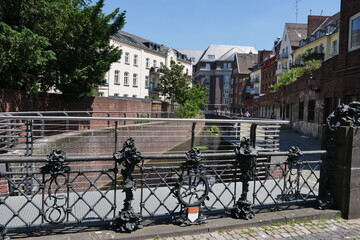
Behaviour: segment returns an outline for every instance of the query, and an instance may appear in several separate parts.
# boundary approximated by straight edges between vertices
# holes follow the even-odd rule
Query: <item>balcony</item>
[[[150,71],[151,74],[155,74],[159,75],[164,73],[164,69],[156,67],[152,67],[151,66]]]
[[[277,59],[287,59],[289,57],[289,53],[287,52],[282,52],[284,53],[279,53],[277,57]]]

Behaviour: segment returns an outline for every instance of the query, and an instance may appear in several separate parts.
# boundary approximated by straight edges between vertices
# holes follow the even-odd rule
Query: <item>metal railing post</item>
[[[66,131],[69,131],[69,120],[66,120]],[[69,116],[67,112],[64,112],[64,115],[68,117]]]
[[[196,122],[194,122],[192,123],[191,138],[191,150],[194,146],[195,136],[195,132]]]
[[[115,121],[115,125],[114,130],[115,131],[114,134],[114,139],[115,137],[114,142],[114,152],[117,152],[118,136],[118,132],[117,134],[118,128],[118,121]]]
[[[250,132],[250,139],[252,147],[254,147],[255,149],[256,143],[256,129],[258,124],[254,123],[252,125],[251,123]]]

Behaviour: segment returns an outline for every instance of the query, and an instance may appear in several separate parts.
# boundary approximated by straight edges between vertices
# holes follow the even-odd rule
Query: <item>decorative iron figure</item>
[[[202,164],[200,163],[202,159],[200,150],[192,148],[186,155],[187,161],[182,165],[183,173],[180,177],[178,182],[175,188],[174,192],[180,203],[182,204],[180,217],[176,218],[175,222],[182,226],[186,226],[198,224],[202,224],[207,222],[206,218],[202,215],[201,210],[201,206],[208,197],[209,189],[209,184],[207,178],[202,174],[201,170]]]
[[[249,189],[249,181],[253,178],[256,165],[256,158],[258,155],[258,151],[252,147],[250,139],[244,137],[241,141],[239,147],[235,147],[236,159],[241,171],[241,176],[240,178],[242,182],[242,192],[241,196],[235,205],[231,212],[233,217],[238,218],[244,219],[248,220],[254,218],[254,212],[252,208],[252,204],[247,200],[247,196]]]
[[[360,126],[360,102],[356,101],[352,101],[354,102],[349,103],[349,105],[341,104],[338,106],[336,110],[327,117],[327,125],[331,132],[335,131],[337,127],[347,125],[344,123],[348,122],[352,126]]]
[[[123,165],[124,169],[121,169],[121,173],[123,177],[123,191],[126,195],[124,202],[124,206],[119,215],[114,221],[113,226],[116,231],[127,232],[131,232],[135,230],[143,227],[141,223],[142,219],[140,215],[135,213],[131,205],[133,198],[133,192],[135,188],[135,182],[132,176],[135,166],[144,160],[143,155],[139,152],[138,152],[133,139],[129,137],[125,142],[121,151],[114,153],[114,158],[119,165]]]
[[[295,146],[292,146],[289,150],[288,156],[287,160],[286,160],[289,166],[289,177],[287,181],[289,184],[286,188],[284,197],[286,202],[287,201],[292,201],[296,199],[300,195],[299,186],[300,171],[299,166],[300,168],[299,162],[300,158],[303,154],[299,148]]]
[[[61,189],[68,184],[68,178],[67,174],[71,170],[66,161],[67,156],[65,152],[64,153],[61,149],[55,150],[47,156],[47,164],[41,168],[41,172],[43,175],[44,189],[48,182],[48,189],[47,187],[48,196],[45,198],[44,203],[47,208],[44,213],[44,220],[50,223],[56,224],[60,223],[64,221],[66,216],[70,210],[66,210],[66,206],[68,199],[65,194],[58,194],[63,191],[64,193],[65,189]],[[50,178],[46,180],[45,177],[46,174],[51,174]],[[54,194],[52,190],[54,184],[55,186]]]

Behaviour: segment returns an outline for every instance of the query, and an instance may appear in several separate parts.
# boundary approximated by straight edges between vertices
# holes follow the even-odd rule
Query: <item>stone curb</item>
[[[329,219],[341,216],[340,211],[336,210],[322,210],[310,208],[302,208],[304,209],[289,210],[285,210],[273,212],[261,213],[256,214],[254,219],[249,220],[235,219],[228,217],[209,219],[207,224],[184,227],[173,225],[171,221],[167,224],[162,224],[150,226],[146,226],[131,233],[117,233],[111,230],[97,230],[92,231],[89,229],[85,232],[62,233],[45,235],[40,235],[36,237],[25,238],[31,240],[61,240],[65,239],[72,240],[86,240],[90,239],[95,240],[116,239],[123,240],[161,239],[167,237],[177,237],[185,235],[192,235],[203,234],[228,229],[244,228],[264,226],[279,223],[284,223],[292,221],[297,221],[321,219]]]
[[[215,219],[210,219],[207,224],[185,227],[181,227],[170,224],[166,225],[165,224],[145,227],[130,234],[122,234],[120,233],[112,234],[113,239],[126,240],[136,240],[153,238],[172,237],[192,234],[190,235],[213,232],[219,230],[241,228],[256,227],[274,224],[275,223],[283,223],[291,221],[297,221],[321,219],[329,219],[341,216],[340,211],[336,210],[321,210],[309,208],[305,209],[289,210],[275,212],[261,213],[257,214],[254,219],[249,220],[235,219],[227,217]],[[97,239],[106,239],[100,237],[100,233]]]

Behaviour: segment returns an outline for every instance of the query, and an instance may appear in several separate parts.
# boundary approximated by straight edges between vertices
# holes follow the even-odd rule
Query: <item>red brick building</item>
[[[257,64],[258,55],[250,53],[248,54],[241,53],[237,53],[235,56],[234,65],[233,63],[232,82],[231,107],[231,112],[236,113],[243,113],[246,111],[252,112],[253,99],[251,95],[252,87],[250,81],[250,72],[252,72],[248,69]]]
[[[306,76],[274,93],[271,93],[261,97],[258,102],[261,109],[275,109],[277,118],[290,120],[292,127],[300,132],[317,137],[320,137],[322,133],[322,125],[327,117],[339,103],[348,103],[355,100],[360,101],[360,1],[341,0],[340,23],[339,48],[339,54],[322,63],[322,67],[313,73],[313,78]]]

